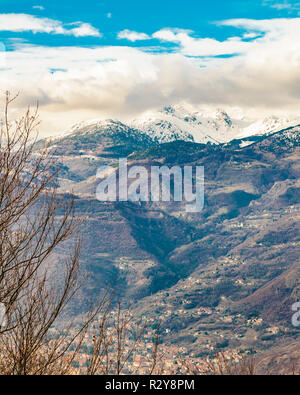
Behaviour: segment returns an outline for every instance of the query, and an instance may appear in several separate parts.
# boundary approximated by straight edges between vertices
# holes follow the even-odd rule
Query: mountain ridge
[[[299,331],[291,325],[291,306],[300,296],[298,277],[299,261],[300,168],[299,164],[300,126],[288,127],[278,131],[234,139],[222,144],[208,142],[204,144],[177,139],[160,144],[147,134],[123,124],[107,122],[101,130],[94,124],[84,128],[78,127],[74,134],[55,141],[57,164],[62,168],[60,192],[74,194],[76,215],[86,219],[81,231],[83,240],[82,265],[90,280],[73,310],[80,313],[107,283],[115,282],[117,295],[134,303],[136,313],[161,322],[163,340],[168,343],[181,345],[200,356],[210,355],[216,344],[235,350],[256,350],[261,353],[297,340]],[[95,195],[97,185],[96,170],[102,164],[110,165],[118,172],[118,157],[127,157],[129,166],[142,165],[148,170],[153,165],[205,166],[205,209],[196,215],[185,212],[183,204],[173,202],[162,204],[158,202],[98,202]]]
[[[229,116],[226,111],[220,109],[216,111],[214,115],[188,111],[183,106],[167,106],[162,109],[151,113],[145,116],[125,122],[122,122],[116,119],[97,119],[81,122],[74,125],[71,129],[60,136],[48,137],[47,141],[55,141],[69,137],[74,136],[79,133],[90,133],[97,131],[106,130],[114,127],[117,132],[121,128],[137,132],[145,138],[147,137],[151,140],[153,144],[158,144],[170,142],[178,140],[191,141],[198,143],[203,143],[224,144],[236,139],[243,139],[248,137],[271,134],[277,131],[300,124],[300,119],[293,120],[271,116],[261,120],[255,121],[234,119]]]

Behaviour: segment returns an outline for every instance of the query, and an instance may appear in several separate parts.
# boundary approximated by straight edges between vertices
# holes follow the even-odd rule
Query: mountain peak
[[[169,114],[174,114],[176,110],[175,111],[175,107],[171,105],[168,105],[164,107],[163,108],[161,111],[162,113]]]
[[[218,109],[216,115],[216,119],[221,122],[225,126],[231,127],[233,124],[233,123],[230,117],[227,112],[221,109]]]
[[[129,136],[133,135],[138,136],[142,139],[146,138],[156,144],[166,143],[178,140],[190,141],[198,143],[206,143],[210,142],[216,144],[227,143],[235,139],[241,139],[252,136],[267,135],[295,125],[300,122],[292,121],[272,115],[253,123],[245,120],[231,118],[225,110],[220,108],[214,113],[197,112],[189,107],[181,105],[168,105],[147,115],[125,123],[115,119],[94,119],[75,124],[68,133],[65,133],[62,137],[79,133],[84,135],[91,134],[102,134],[117,135],[121,133]]]

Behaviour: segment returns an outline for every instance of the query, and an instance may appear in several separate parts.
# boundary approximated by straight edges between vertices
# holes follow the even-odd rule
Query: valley
[[[191,356],[202,358],[212,355],[215,349],[258,353],[260,355],[299,342],[299,329],[291,326],[292,304],[300,299],[299,223],[300,205],[300,165],[299,158],[300,128],[296,126],[263,135],[258,134],[220,144],[204,144],[178,139],[161,144],[148,135],[112,122],[103,128],[97,124],[82,128],[52,143],[56,151],[58,165],[62,170],[60,177],[61,193],[74,193],[76,214],[85,220],[82,226],[82,268],[89,278],[73,308],[73,313],[80,314],[108,283],[113,283],[117,294],[124,302],[133,305],[136,314],[161,322],[162,340],[166,344],[184,347]],[[97,167],[104,164],[117,168],[119,157],[128,157],[128,166],[141,165],[148,169],[152,166],[198,165],[205,167],[205,206],[200,213],[186,213],[183,202],[100,202],[94,197],[98,181],[95,176]]]

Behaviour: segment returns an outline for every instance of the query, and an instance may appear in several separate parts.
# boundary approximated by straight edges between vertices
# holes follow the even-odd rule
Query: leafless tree
[[[59,337],[55,339],[50,336],[52,326],[78,288],[79,258],[80,243],[76,233],[77,225],[73,210],[73,198],[59,194],[56,179],[57,173],[53,154],[46,146],[42,149],[35,150],[37,138],[36,130],[39,124],[37,107],[34,111],[27,110],[24,116],[16,121],[9,121],[9,107],[16,98],[6,92],[3,118],[0,131],[0,301],[6,308],[6,325],[0,329],[0,372],[4,374],[41,374],[62,371],[61,363],[75,338],[78,340],[87,327],[87,321],[68,342]],[[73,238],[69,254],[59,268],[59,279],[54,279],[55,267],[53,260],[53,254],[58,246]],[[64,368],[71,366],[71,360]]]
[[[119,375],[124,373],[131,374],[135,374],[139,373],[141,366],[133,363],[135,357],[144,354],[145,350],[144,336],[146,331],[150,330],[148,322],[144,319],[136,319],[129,308],[122,309],[119,301],[115,310],[109,306],[101,316],[97,329],[93,336],[92,341],[93,342],[91,355],[86,362],[88,375],[105,375],[112,374]],[[159,344],[159,327],[153,330],[153,345],[152,352],[146,360],[147,367],[143,371],[147,371],[148,374],[152,374],[158,366],[159,360],[158,346]]]
[[[107,290],[102,298],[80,324],[72,322],[57,331],[55,326],[63,311],[79,288],[79,261],[80,243],[77,230],[77,220],[73,212],[73,197],[62,195],[58,191],[55,157],[47,146],[36,150],[38,119],[38,107],[33,111],[27,110],[24,116],[16,121],[9,121],[9,107],[16,98],[6,92],[3,119],[0,126],[0,302],[6,308],[6,325],[0,328],[0,374],[21,375],[36,374],[74,374],[73,364],[77,359],[90,334],[91,324],[98,323],[98,331],[92,340],[93,348],[87,364],[86,374],[122,374],[147,329],[144,321],[135,322],[129,310],[122,310],[120,302],[113,313],[111,292]],[[64,261],[54,262],[57,247],[62,246],[68,251]],[[157,339],[153,351],[153,361],[150,367],[152,373],[156,365],[158,344]]]

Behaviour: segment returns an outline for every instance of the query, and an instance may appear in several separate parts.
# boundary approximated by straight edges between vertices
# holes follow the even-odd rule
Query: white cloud
[[[98,37],[102,37],[102,35],[98,30],[88,23],[77,22],[76,24],[79,25],[75,28],[70,29],[72,30],[66,30],[66,32],[65,34],[69,35],[73,35],[76,37],[84,37],[89,36]]]
[[[173,53],[162,53],[127,46],[83,48],[84,47],[53,48],[32,46],[15,42],[15,50],[6,52],[6,69],[0,72],[0,87],[21,92],[19,104],[20,108],[39,99],[44,132],[50,134],[66,128],[80,120],[99,117],[130,117],[166,104],[175,104],[187,102],[195,106],[206,106],[232,108],[239,108],[247,113],[264,115],[272,113],[279,114],[298,114],[300,105],[300,18],[265,20],[238,19],[223,21],[221,25],[236,27],[239,35],[220,41],[205,37],[201,38],[195,36],[192,32],[167,29],[154,33],[152,37],[162,41],[172,42],[175,44]],[[218,55],[230,55],[224,57]]]
[[[245,52],[250,45],[239,37],[232,37],[227,40],[222,42],[214,39],[208,38],[193,38],[190,34],[191,32],[187,31],[173,30],[167,29],[163,29],[153,34],[153,37],[162,41],[177,43],[181,48],[181,53],[185,55],[192,56],[208,56],[231,55],[237,53]]]
[[[140,32],[131,31],[126,29],[118,33],[118,39],[125,39],[130,41],[133,42],[141,40],[148,40],[152,38],[148,35],[144,33],[138,33]]]
[[[107,18],[110,19],[112,18],[112,13],[110,12],[108,13],[107,14]]]
[[[37,9],[42,11],[46,9],[44,7],[39,5],[36,5],[31,8],[36,9]]]
[[[244,33],[243,36],[244,39],[253,39],[259,37],[259,34],[257,33],[252,32],[254,33]]]
[[[272,4],[271,7],[272,8],[279,9],[277,10],[291,9],[293,8],[291,4],[287,3],[274,3],[276,4]]]
[[[189,30],[175,29],[163,29],[156,32],[150,36],[144,33],[140,33],[132,31],[126,30],[121,31],[118,35],[118,39],[126,39],[133,42],[140,40],[145,40],[156,39],[165,42],[170,42],[180,46],[180,51],[183,55],[192,56],[214,56],[240,53],[246,51],[249,45],[239,37],[234,37],[222,42],[209,38],[194,38],[190,35],[194,32]]]
[[[279,11],[285,10],[288,11],[292,11],[299,10],[300,8],[300,2],[297,2],[285,0],[280,1],[276,0],[264,0],[263,3],[263,5],[268,6],[272,8],[276,9]]]
[[[95,28],[88,23],[77,22],[75,28],[69,29],[65,28],[64,24],[60,21],[47,18],[40,18],[33,15],[25,14],[18,14],[13,13],[9,14],[0,14],[0,31],[21,32],[27,31],[31,31],[34,33],[41,33],[71,35],[78,37],[88,36],[101,37],[101,33]]]

